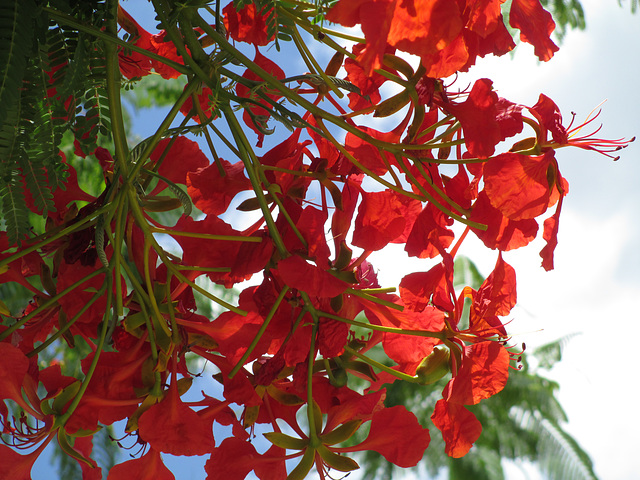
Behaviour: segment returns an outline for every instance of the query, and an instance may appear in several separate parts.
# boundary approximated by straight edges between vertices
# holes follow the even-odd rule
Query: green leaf
[[[0,106],[0,125],[4,124],[10,111],[5,108],[19,100],[24,75],[26,70],[28,58],[32,54],[33,36],[35,32],[33,24],[37,10],[33,0],[2,0],[0,7],[0,49]]]

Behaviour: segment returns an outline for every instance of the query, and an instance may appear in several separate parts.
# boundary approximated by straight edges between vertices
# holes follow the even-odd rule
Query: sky
[[[566,335],[577,333],[565,346],[562,361],[547,375],[560,383],[559,399],[570,419],[565,429],[576,438],[593,460],[596,472],[602,480],[637,480],[640,469],[639,441],[640,421],[637,400],[640,391],[635,336],[640,314],[636,303],[640,296],[640,147],[639,140],[623,151],[617,163],[596,153],[575,149],[563,149],[557,153],[561,173],[569,181],[570,189],[563,207],[554,271],[546,272],[541,268],[538,253],[543,244],[504,254],[504,259],[515,268],[518,276],[518,304],[509,317],[509,331],[517,342],[526,342],[530,349]],[[468,75],[459,79],[459,83],[485,77],[492,79],[499,95],[518,103],[533,105],[542,92],[559,104],[567,125],[573,111],[579,124],[603,101],[602,112],[595,125],[604,124],[599,136],[606,138],[631,137],[640,133],[640,93],[637,88],[640,75],[640,15],[631,16],[628,1],[620,8],[616,0],[582,0],[587,18],[587,30],[568,32],[559,51],[549,63],[538,63],[529,45],[520,45],[514,58],[481,59]],[[491,272],[497,258],[470,235],[460,251],[470,257],[485,275]],[[393,258],[393,265],[372,258],[385,285],[397,285],[403,273],[417,270],[406,265],[403,253]],[[177,478],[204,478],[203,470],[182,469],[177,462],[171,470],[183,472]],[[530,479],[518,468],[510,468],[507,480]],[[123,5],[135,15],[134,8],[142,0],[131,0]],[[142,126],[150,118],[136,117],[134,127]],[[140,22],[152,31],[153,23]],[[34,479],[47,477],[35,472]],[[43,464],[37,471],[47,472]]]

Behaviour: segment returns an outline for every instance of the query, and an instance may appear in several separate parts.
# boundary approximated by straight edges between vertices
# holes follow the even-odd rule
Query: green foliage
[[[584,30],[586,26],[584,11],[580,0],[541,0],[542,5],[551,13],[556,23],[556,34],[561,41],[569,29],[577,29]]]
[[[29,211],[44,215],[54,210],[53,193],[57,188],[65,188],[65,165],[60,154],[60,145],[65,131],[72,130],[85,153],[96,149],[99,136],[108,138],[110,131],[109,109],[104,86],[105,61],[101,42],[91,36],[49,21],[42,6],[31,0],[14,0],[0,4],[0,36],[3,46],[0,56],[1,74],[0,83],[0,217],[11,243],[21,242],[30,231]],[[77,2],[70,0],[48,2],[79,21],[88,25],[101,24],[106,16],[105,2],[99,1]],[[26,198],[25,191],[29,191],[30,199]]]
[[[640,2],[639,0],[630,0],[630,10],[633,14],[637,13]],[[618,0],[618,4],[623,7],[623,3],[627,3],[623,0]]]
[[[124,97],[130,107],[136,112],[140,110],[155,107],[161,107],[172,106],[176,100],[183,91],[186,84],[186,80],[183,76],[176,79],[167,80],[155,75],[148,75],[135,82],[128,82],[124,85],[126,89]],[[135,88],[130,88],[135,85]]]

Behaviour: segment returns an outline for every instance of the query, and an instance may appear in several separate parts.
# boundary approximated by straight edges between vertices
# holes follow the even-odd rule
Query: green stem
[[[409,330],[398,328],[379,325],[357,321],[358,320],[349,319],[325,312],[321,312],[321,316],[343,322],[355,326],[371,330],[380,331],[386,333],[433,338],[445,341],[447,337],[444,331]]]
[[[179,345],[183,342],[179,331],[175,315],[174,307],[173,302],[171,295],[171,275],[167,275],[167,280],[165,284],[165,295],[171,326],[171,335],[173,345]]]
[[[257,333],[249,346],[240,359],[231,371],[228,376],[231,380],[237,373],[244,365],[266,330],[270,322],[289,289],[286,285],[281,291],[275,302]]]
[[[321,66],[317,62],[301,37],[294,23],[293,32],[293,40],[302,56],[306,60],[312,64],[307,66],[310,68],[312,74],[314,69],[322,78],[324,82],[339,98],[343,98],[344,95],[326,74]]]
[[[112,313],[111,309],[112,287],[112,279],[111,275],[106,275],[107,301],[103,317],[101,330],[92,361],[86,373],[83,381],[78,392],[64,414],[57,418],[55,422],[58,426],[63,426],[71,416],[79,404],[89,384],[97,366],[101,353],[104,348],[104,344],[109,324],[108,317]]]
[[[361,298],[368,301],[375,303],[400,311],[404,310],[404,306],[385,300],[381,299],[370,294],[365,291],[351,288],[346,288],[345,293],[353,295]]]
[[[103,267],[89,274],[66,288],[61,292],[50,298],[44,303],[27,315],[9,327],[0,334],[0,342],[5,339],[33,318],[38,315],[43,311],[55,305],[58,301],[60,299],[74,290],[84,283],[96,276],[103,273],[109,273],[106,268]]]
[[[126,176],[129,167],[126,161],[128,156],[128,149],[120,94],[121,86],[121,76],[117,48],[112,42],[104,40],[104,45],[106,60],[106,88],[111,119],[111,131],[114,143],[116,159],[122,175]],[[118,1],[110,1],[110,10],[106,24],[105,32],[113,37],[117,37],[117,17]]]
[[[255,243],[259,243],[262,241],[262,237],[241,236],[223,235],[208,234],[195,232],[176,231],[157,227],[149,227],[149,231],[153,233],[159,233],[174,236],[184,236],[194,238],[199,238],[213,240],[246,242]]]
[[[312,441],[317,438],[318,433],[316,429],[314,410],[313,387],[313,373],[315,361],[315,342],[318,329],[318,318],[317,313],[313,307],[308,296],[305,292],[300,292],[305,302],[305,307],[312,317],[313,321],[308,360],[307,385],[307,417],[309,425],[309,439]]]
[[[337,51],[340,51],[353,58],[356,56],[353,53],[349,52],[330,38],[329,35],[353,42],[358,43],[366,43],[366,39],[361,38],[337,31],[318,26],[310,23],[306,17],[300,16],[283,7],[279,7],[279,12],[290,18],[298,25],[313,36],[316,39],[326,44],[331,48]],[[319,34],[326,35],[320,40],[318,36]]]
[[[29,358],[37,355],[62,336],[65,332],[69,330],[78,319],[100,298],[106,289],[106,284],[103,284],[94,294],[90,300],[67,322],[52,335],[49,337],[40,345],[26,355]]]
[[[239,149],[240,157],[244,164],[258,201],[258,203],[261,209],[272,239],[276,247],[283,258],[289,255],[287,250],[276,226],[270,210],[260,181],[251,160],[252,160],[248,152],[251,150],[243,130],[229,105],[223,106],[223,113]]]
[[[366,356],[361,354],[357,351],[353,349],[348,346],[344,346],[344,350],[350,354],[358,358],[368,364],[392,375],[399,379],[409,382],[414,383],[418,383],[419,380],[415,377],[391,368]]]

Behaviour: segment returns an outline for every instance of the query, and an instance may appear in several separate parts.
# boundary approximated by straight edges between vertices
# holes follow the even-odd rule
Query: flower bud
[[[433,383],[437,381],[450,371],[450,350],[444,346],[434,347],[433,353],[425,357],[418,367],[416,373],[419,383],[424,385]]]

